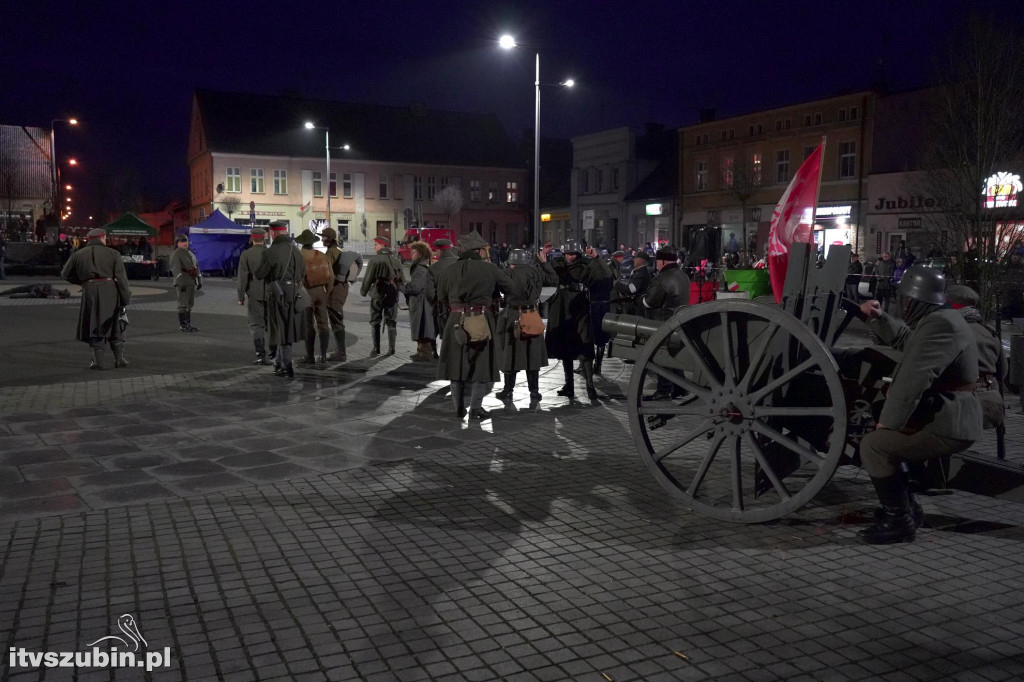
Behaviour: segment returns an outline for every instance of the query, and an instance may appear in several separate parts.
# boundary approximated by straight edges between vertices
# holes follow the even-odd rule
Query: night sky
[[[551,87],[542,90],[542,134],[567,137],[613,127],[658,122],[673,126],[695,123],[698,109],[715,108],[721,117],[871,87],[883,78],[894,91],[928,84],[938,52],[976,6],[1019,25],[1023,13],[1019,2],[968,2],[911,0],[834,2],[723,1],[545,2],[283,2],[113,2],[7,2],[0,14],[5,29],[0,40],[0,123],[48,127],[51,119],[78,116],[80,128],[57,127],[58,157],[79,159],[74,200],[95,210],[116,186],[143,192],[157,207],[170,198],[187,199],[186,146],[192,90],[202,88],[272,94],[296,91],[307,97],[399,105],[420,101],[433,108],[498,113],[513,136],[533,127],[533,47],[541,52],[541,82],[552,83],[571,75],[579,84],[571,91]],[[499,49],[495,40],[505,31],[530,46],[510,53]]]

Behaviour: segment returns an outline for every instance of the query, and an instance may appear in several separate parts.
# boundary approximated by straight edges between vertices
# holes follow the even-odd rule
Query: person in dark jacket
[[[277,319],[276,332],[280,351],[275,358],[275,376],[294,378],[292,345],[296,340],[305,338],[304,310],[299,305],[300,291],[305,273],[305,262],[285,230],[275,236],[270,247],[263,252],[260,265],[253,276],[263,279],[268,295],[269,313]]]
[[[432,306],[436,317],[435,329],[442,338],[447,319],[447,310],[441,308],[437,303],[437,281],[444,270],[456,262],[457,255],[450,240],[442,238],[434,241],[433,246],[435,251],[438,255],[436,262],[430,265],[428,272],[428,299]],[[435,359],[437,357],[436,344],[432,344]]]
[[[175,239],[176,247],[171,256],[169,265],[174,279],[174,287],[177,293],[177,308],[180,332],[197,333],[200,329],[191,325],[191,311],[195,302],[195,292],[200,286],[200,277],[198,265],[195,255],[189,250],[189,240],[186,235],[182,234]]]
[[[651,281],[645,294],[640,298],[649,318],[661,321],[669,320],[680,308],[690,304],[690,280],[678,262],[678,251],[666,245],[659,248],[655,256],[656,274]],[[658,377],[656,393],[643,397],[647,400],[664,400],[681,395],[681,390],[666,378]]]
[[[373,345],[370,356],[374,357],[380,355],[381,324],[387,327],[389,347],[387,355],[394,355],[397,335],[397,318],[398,294],[404,286],[404,272],[401,261],[394,255],[390,247],[390,240],[384,237],[375,237],[374,242],[375,255],[368,262],[361,289],[361,295],[365,297],[369,294],[371,314],[370,319]]]
[[[590,293],[592,326],[594,331],[595,355],[593,366],[593,374],[601,374],[603,361],[606,351],[606,347],[612,337],[603,329],[602,322],[605,315],[610,312],[612,293],[615,280],[615,273],[612,269],[613,260],[596,257],[594,253],[595,258],[601,261],[607,271],[607,276],[595,279],[589,286]],[[593,254],[593,248],[589,251]]]
[[[336,343],[336,350],[327,356],[327,360],[345,362],[347,358],[344,318],[344,308],[350,289],[363,265],[361,255],[355,251],[342,249],[336,229],[328,227],[323,230],[321,235],[329,264],[334,274],[334,282],[330,292],[327,308],[330,324]]]
[[[990,324],[986,324],[981,312],[977,307],[981,296],[973,289],[964,285],[952,285],[947,288],[946,294],[951,306],[960,313],[968,324],[977,344],[979,363],[979,379],[975,393],[982,406],[984,428],[996,428],[1003,424],[1005,419],[1005,407],[1001,390],[1001,385],[1007,365],[1005,355],[996,330]]]
[[[459,239],[463,250],[456,262],[442,272],[437,281],[437,302],[449,312],[438,365],[438,379],[449,379],[457,415],[460,419],[466,415],[465,394],[468,388],[470,395],[470,420],[488,419],[491,414],[482,407],[482,400],[498,377],[499,360],[495,345],[496,326],[493,304],[498,292],[511,292],[511,281],[507,273],[486,260],[488,243],[474,231]]]
[[[263,280],[254,276],[262,261],[266,232],[261,228],[253,228],[251,232],[251,246],[240,255],[237,277],[237,294],[239,305],[247,305],[248,324],[256,353],[256,359],[253,364],[260,365],[268,365],[266,343],[267,321],[266,292]]]
[[[575,400],[573,361],[581,361],[588,397],[593,404],[598,398],[593,381],[593,363],[595,355],[595,336],[591,311],[590,286],[601,280],[611,280],[611,273],[607,265],[602,262],[591,248],[589,257],[583,256],[583,249],[578,242],[571,240],[562,247],[563,257],[549,262],[547,258],[553,249],[546,244],[541,253],[541,269],[544,286],[558,286],[557,291],[548,303],[549,320],[545,338],[548,358],[562,360],[565,382],[558,394],[571,400]]]
[[[417,344],[417,351],[409,357],[415,362],[428,362],[433,360],[433,343],[436,336],[434,308],[428,297],[430,283],[428,274],[432,255],[431,249],[425,242],[417,241],[409,245],[412,261],[410,268],[410,281],[403,286],[408,303],[410,326],[412,338]]]
[[[642,298],[646,293],[654,274],[649,265],[649,256],[644,250],[638,250],[634,253],[632,268],[628,280],[620,280],[616,284],[616,297],[619,301],[617,312],[642,316],[646,313],[642,303]]]
[[[857,253],[851,253],[847,276],[845,286],[845,293],[848,300],[856,302],[858,299],[858,287],[861,280],[861,276],[864,272],[864,268]]]
[[[497,341],[501,358],[501,369],[504,374],[504,388],[495,396],[502,400],[512,399],[517,371],[525,371],[532,405],[536,405],[542,398],[539,388],[539,369],[549,364],[543,335],[527,338],[520,336],[518,321],[524,312],[536,312],[543,285],[541,275],[533,264],[533,257],[528,251],[521,249],[512,249],[508,257],[509,276],[512,285],[504,300],[504,306],[497,320]]]
[[[892,297],[893,285],[893,276],[896,264],[889,252],[884,252],[875,265],[875,276],[876,280],[875,297],[880,303],[884,311],[888,313],[889,303]]]
[[[114,368],[128,367],[124,352],[124,329],[121,320],[131,299],[131,293],[122,259],[115,250],[106,246],[106,233],[101,227],[88,231],[86,246],[73,253],[63,268],[61,275],[65,281],[83,286],[76,335],[76,339],[88,343],[94,355],[89,369],[103,370],[103,344],[108,341],[115,358]]]
[[[965,450],[982,435],[982,407],[974,393],[979,377],[978,346],[964,318],[946,304],[945,279],[938,270],[914,265],[905,273],[899,287],[903,320],[893,318],[883,312],[877,299],[860,305],[871,330],[889,345],[903,352],[894,372],[875,430],[864,436],[860,444],[861,463],[870,476],[883,507],[873,526],[860,532],[862,540],[870,544],[887,544],[913,540],[921,513],[910,496],[906,479],[900,468],[901,462],[922,462]]]

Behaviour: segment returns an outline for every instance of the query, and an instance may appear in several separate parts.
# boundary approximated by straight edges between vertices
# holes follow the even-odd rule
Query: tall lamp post
[[[324,189],[326,200],[326,219],[328,226],[331,226],[330,207],[330,155],[329,134],[329,128],[324,126],[317,126],[308,120],[305,124],[305,129],[319,129],[324,131],[325,137],[326,171],[324,181]]]
[[[68,119],[55,119],[51,120],[50,133],[50,151],[51,171],[53,206],[53,210],[57,212],[59,229],[63,220],[64,207],[60,203],[59,174],[55,149],[55,124],[59,122],[63,122],[73,126],[78,125],[78,121],[75,117]]]
[[[534,244],[535,252],[540,253],[540,242],[541,220],[539,199],[540,147],[540,96],[541,92],[540,69],[540,59],[539,50],[535,54],[535,115],[534,138],[534,176],[533,201]],[[520,46],[512,35],[505,34],[500,37],[499,45],[502,49],[510,50]],[[562,86],[571,88],[574,84],[574,80],[570,78],[558,84]]]

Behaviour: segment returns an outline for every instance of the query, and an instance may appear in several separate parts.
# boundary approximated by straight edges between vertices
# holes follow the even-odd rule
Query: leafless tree
[[[752,150],[739,149],[733,160],[731,168],[723,168],[722,186],[726,188],[734,200],[739,203],[741,208],[742,234],[742,245],[741,249],[746,255],[746,262],[749,263],[756,259],[756,254],[749,252],[749,242],[747,232],[747,208],[753,196],[762,188],[770,184],[767,177],[763,164],[754,162]]]
[[[940,246],[958,255],[951,264],[951,278],[966,282],[979,290],[983,315],[993,315],[1012,273],[1014,251],[1021,247],[1024,234],[1024,210],[987,191],[988,179],[1002,172],[1020,173],[1024,162],[1024,56],[1020,35],[1006,24],[975,17],[963,35],[948,44],[948,53],[939,67],[939,81],[934,92],[924,162],[928,189],[941,203],[941,210],[926,216],[927,228],[932,235],[947,235],[950,243]],[[1024,204],[1024,193],[1013,188],[1018,204]],[[1004,176],[1003,190],[1016,180]]]
[[[435,194],[434,202],[448,215],[448,228],[453,230],[452,220],[452,216],[460,214],[464,201],[463,193],[459,187],[454,185],[447,185]],[[461,233],[461,224],[459,230]]]
[[[220,202],[223,209],[227,214],[230,219],[234,212],[238,211],[241,201],[239,197],[231,194],[221,196]]]

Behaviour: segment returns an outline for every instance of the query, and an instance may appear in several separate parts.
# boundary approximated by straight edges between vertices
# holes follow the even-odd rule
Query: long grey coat
[[[982,408],[974,392],[942,390],[944,388],[976,383],[979,377],[977,343],[967,323],[958,311],[941,308],[922,318],[913,331],[900,320],[885,314],[869,324],[885,343],[904,352],[896,368],[880,417],[880,423],[889,428],[911,432],[924,431],[948,438],[975,441],[982,436]]]
[[[122,340],[122,335],[118,321],[120,308],[130,303],[131,293],[121,255],[115,250],[95,241],[90,241],[86,246],[73,253],[62,269],[61,277],[70,283],[83,285],[76,334],[76,340],[88,342],[92,339]],[[108,279],[111,281],[89,282],[97,279]]]
[[[477,251],[467,251],[459,256],[455,263],[443,270],[437,281],[437,304],[447,311],[451,305],[484,306],[486,311],[484,315],[491,332],[491,339],[480,342],[469,342],[464,345],[458,344],[452,332],[461,314],[448,314],[438,365],[438,378],[454,381],[487,382],[497,382],[500,362],[495,341],[496,328],[492,305],[499,291],[506,292],[511,291],[511,282],[507,273],[491,263],[482,260]]]
[[[546,334],[546,345],[548,358],[564,360],[593,359],[595,355],[595,340],[589,288],[599,280],[611,280],[611,271],[599,258],[589,259],[581,256],[572,266],[565,259],[541,264],[543,283],[547,286],[558,286],[558,290],[548,303],[548,326]],[[586,291],[573,291],[577,285],[581,285]]]
[[[298,289],[305,275],[305,266],[302,256],[287,236],[279,236],[274,239],[271,246],[263,252],[260,265],[253,276],[264,280],[267,296],[268,314],[277,318],[277,342],[281,345],[291,345],[297,340],[304,340],[306,336],[304,312],[297,304]],[[276,281],[280,286],[281,294],[277,293]]]
[[[501,357],[501,372],[514,372],[526,370],[537,370],[549,364],[543,335],[529,339],[520,339],[515,332],[515,324],[521,313],[514,308],[537,305],[543,284],[539,271],[533,266],[517,266],[507,271],[512,285],[511,291],[505,296],[505,306],[497,318],[497,340]]]
[[[428,292],[430,285],[428,271],[429,267],[424,261],[414,261],[410,268],[410,281],[405,284],[404,291],[408,301],[411,335],[413,340],[428,339],[433,340],[436,336],[434,308],[429,299]]]
[[[428,272],[429,284],[428,293],[428,297],[434,309],[437,330],[440,336],[443,336],[443,331],[446,325],[447,317],[447,309],[442,309],[437,303],[437,282],[442,272],[456,262],[457,257],[453,250],[449,249],[442,249],[437,261],[430,265]]]

